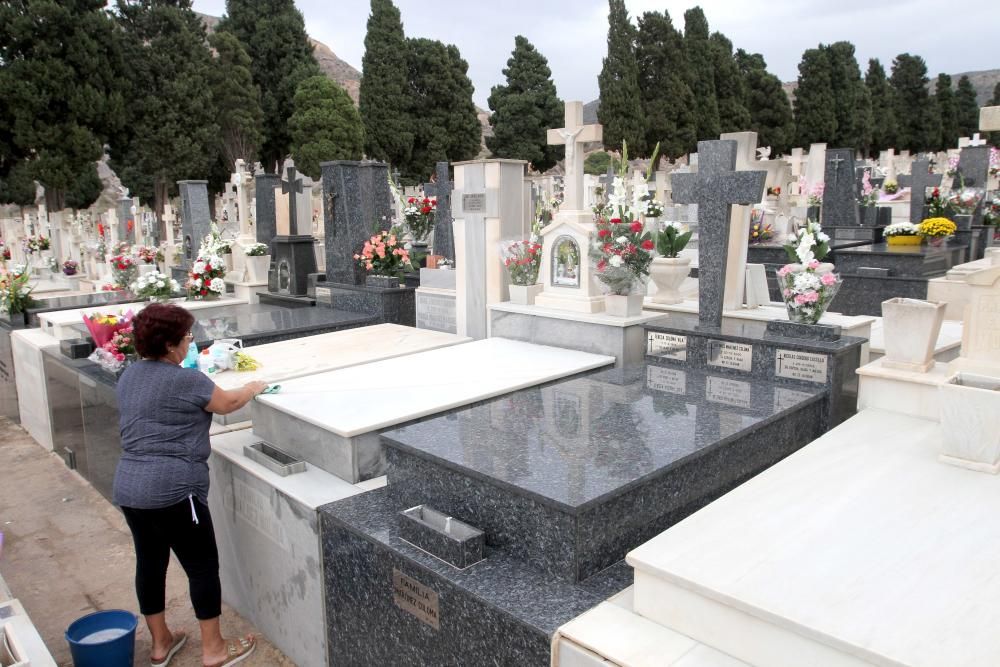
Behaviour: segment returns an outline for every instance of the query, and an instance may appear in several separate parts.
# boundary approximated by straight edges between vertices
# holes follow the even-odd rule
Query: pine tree
[[[421,39],[407,39],[409,90],[411,101],[411,120],[414,139],[410,159],[402,167],[403,176],[416,180],[429,178],[437,161],[460,161],[472,159],[480,152],[482,130],[472,98],[473,86],[467,74],[468,66],[455,45],[445,45],[437,40]]]
[[[96,176],[96,162],[102,155],[102,144],[123,123],[123,99],[116,74],[121,66],[114,26],[102,0],[24,0],[0,3],[0,96],[4,99],[0,119],[0,179],[6,183],[0,196],[14,201],[34,200],[33,179],[45,186],[47,209],[54,211],[64,208],[67,193],[93,183]],[[89,198],[76,196],[75,203]]]
[[[646,123],[646,147],[660,144],[661,154],[669,158],[676,158],[688,152],[689,148],[697,143],[697,121],[694,111],[694,97],[687,83],[687,65],[683,47],[683,39],[679,31],[675,29],[667,12],[646,12],[639,18],[636,52],[643,112]]]
[[[261,106],[263,113],[263,143],[260,149],[262,167],[272,173],[288,153],[290,144],[288,121],[293,112],[293,99],[299,83],[307,78],[321,73],[313,55],[313,47],[305,30],[304,19],[292,0],[227,0],[227,16],[219,23],[218,30],[230,32],[238,38],[251,58],[251,75],[261,94]]]
[[[712,50],[714,77],[721,132],[738,132],[747,130],[751,122],[751,115],[747,107],[747,90],[734,57],[731,41],[720,33],[716,32],[709,37]]]
[[[634,155],[640,156],[645,154],[645,123],[643,118],[635,52],[636,31],[630,20],[623,0],[609,0],[609,25],[607,43],[607,55],[598,78],[600,97],[598,120],[603,126],[603,143],[606,148],[618,151],[625,141]]]
[[[823,47],[805,50],[799,65],[799,75],[794,104],[796,131],[799,145],[807,146],[813,143],[832,142],[837,133],[837,122],[836,107],[831,80],[831,68],[827,51]]]
[[[788,153],[793,146],[795,138],[794,122],[791,104],[779,78],[767,71],[765,60],[761,54],[749,54],[740,48],[736,53],[735,58],[747,91],[746,104],[750,111],[750,118],[749,128],[758,134],[758,143],[763,146],[771,146],[773,155]]]
[[[898,127],[896,148],[917,152],[933,149],[939,132],[939,118],[927,89],[928,80],[926,64],[921,57],[903,53],[894,59],[890,81],[893,91],[893,99]]]
[[[493,129],[493,136],[486,139],[487,148],[497,157],[527,160],[538,171],[548,171],[563,155],[564,147],[547,145],[547,129],[561,127],[563,122],[563,108],[558,98],[547,61],[524,36],[517,35],[515,39],[515,47],[503,73],[507,84],[493,87],[487,103],[492,113],[489,122]]]
[[[940,123],[941,131],[935,146],[936,150],[946,150],[950,147],[956,146],[960,135],[959,131],[951,76],[939,72],[935,86],[935,96]]]
[[[154,201],[156,212],[161,213],[168,196],[176,191],[176,181],[187,179],[206,179],[219,156],[219,131],[210,85],[212,63],[202,22],[187,3],[168,0],[154,0],[139,4],[119,3],[118,10],[124,33],[124,58],[130,66],[128,84],[134,92],[128,100],[126,128],[111,139],[111,165],[132,195]]]
[[[694,108],[697,121],[696,140],[717,139],[721,132],[721,124],[715,84],[712,49],[709,40],[709,29],[707,20],[701,8],[695,7],[685,12],[684,48],[689,65],[688,72],[688,84],[695,98]],[[696,150],[696,143],[688,147],[691,151]]]
[[[865,94],[864,85],[855,55],[855,46],[849,42],[841,41],[820,48],[826,51],[829,64],[830,80],[837,122],[836,131],[826,140],[833,145],[861,149],[867,145],[866,136],[872,133],[869,124],[871,116],[869,97]]]
[[[955,97],[955,110],[958,130],[961,137],[970,137],[979,129],[979,109],[976,92],[968,76],[963,75],[959,80]]]
[[[289,129],[292,141],[291,154],[299,171],[316,180],[321,176],[320,162],[334,160],[360,160],[363,149],[363,126],[359,113],[347,92],[324,75],[318,75],[304,80],[299,86],[294,97],[294,112],[289,121]]]
[[[216,32],[208,39],[216,54],[210,72],[210,81],[213,101],[217,114],[216,121],[220,131],[220,150],[222,160],[228,171],[233,169],[236,159],[242,159],[251,166],[257,159],[257,154],[262,142],[261,130],[263,119],[260,103],[260,92],[253,82],[250,70],[250,58],[237,38],[229,32]]]
[[[894,147],[896,143],[897,125],[891,88],[886,77],[885,71],[878,59],[870,59],[865,79],[865,84],[868,90],[871,103],[873,121],[872,134],[872,149],[877,152]]]
[[[371,158],[388,162],[397,166],[406,163],[412,150],[413,136],[408,106],[407,46],[399,11],[391,0],[371,0],[371,13],[368,19],[361,79],[359,105],[365,131],[365,152]]]

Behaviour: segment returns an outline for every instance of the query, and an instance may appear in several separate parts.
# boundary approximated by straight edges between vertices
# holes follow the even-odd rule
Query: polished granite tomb
[[[383,434],[388,460],[388,487],[321,507],[330,664],[496,664],[549,665],[549,641],[558,626],[627,587],[629,572],[622,559],[628,551],[809,442],[821,432],[823,392],[808,388],[794,389],[751,378],[749,403],[737,405],[730,400],[732,379],[698,370],[677,370],[646,364],[601,372],[519,392]],[[404,540],[399,533],[400,512],[421,504],[486,532],[486,559],[461,570]]]

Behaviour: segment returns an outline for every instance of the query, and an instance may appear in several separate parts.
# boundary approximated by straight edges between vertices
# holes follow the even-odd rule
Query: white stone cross
[[[971,142],[970,140],[968,146],[974,147],[986,145],[987,142],[983,139],[980,138],[980,134],[978,132],[974,133]]]
[[[563,207],[567,210],[574,211],[584,210],[583,167],[584,163],[583,144],[603,140],[602,125],[583,125],[583,103],[579,101],[566,101],[565,106],[565,128],[547,130],[547,144],[552,145],[566,145]]]

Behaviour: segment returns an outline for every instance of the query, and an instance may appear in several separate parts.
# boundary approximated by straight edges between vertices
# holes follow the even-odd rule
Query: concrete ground
[[[72,666],[64,631],[74,619],[100,609],[120,608],[139,613],[134,590],[134,553],[130,533],[119,511],[61,460],[41,447],[20,427],[0,417],[0,530],[5,534],[0,572],[14,595],[24,606],[59,666]],[[175,658],[171,667],[196,667],[202,664],[197,625],[188,595],[186,577],[176,560],[172,560],[167,579],[167,619],[172,629],[189,633],[189,642]],[[293,663],[263,638],[259,637],[256,653],[240,665],[295,667]],[[253,626],[224,604],[221,628],[227,638],[256,632]],[[136,646],[136,665],[149,665],[150,636],[140,620]]]

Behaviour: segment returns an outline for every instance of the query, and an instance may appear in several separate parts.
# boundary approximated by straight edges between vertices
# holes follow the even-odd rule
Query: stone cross
[[[672,180],[674,201],[678,203],[698,203],[699,249],[705,251],[699,253],[699,328],[712,328],[721,327],[723,308],[723,293],[728,265],[727,250],[729,246],[731,205],[749,205],[761,200],[765,187],[766,173],[762,171],[734,172],[736,164],[737,142],[731,140],[699,141],[699,169],[697,174],[674,174]]]
[[[603,137],[602,125],[583,125],[583,103],[578,101],[567,101],[565,105],[565,128],[547,130],[547,144],[552,145],[565,145],[565,168],[563,205],[569,211],[579,211],[584,209],[583,168],[584,162],[583,145],[587,143],[601,141]]]
[[[435,182],[424,185],[424,191],[427,196],[433,196],[437,198],[437,207],[433,237],[433,246],[434,254],[443,256],[454,262],[455,258],[455,250],[451,201],[452,197],[453,184],[450,179],[449,170],[450,163],[445,161],[436,162],[435,177]]]
[[[937,187],[941,185],[943,175],[930,173],[930,161],[925,157],[912,162],[910,175],[900,175],[898,179],[900,187],[909,187],[911,191],[910,196],[910,212],[909,219],[912,224],[919,224],[923,219],[923,213],[926,200],[926,188],[931,187]]]
[[[290,235],[299,235],[300,231],[298,223],[298,199],[297,195],[303,194],[303,180],[301,176],[297,174],[294,164],[286,165],[286,174],[285,179],[281,181],[282,193],[290,195],[288,200]]]
[[[602,184],[603,192],[605,199],[614,193],[614,179],[616,175],[612,164],[609,164],[606,174],[599,177],[598,181]]]
[[[802,173],[802,165],[805,161],[802,148],[793,148],[790,156],[785,158],[785,159],[789,164],[791,168],[791,174],[796,180]]]

